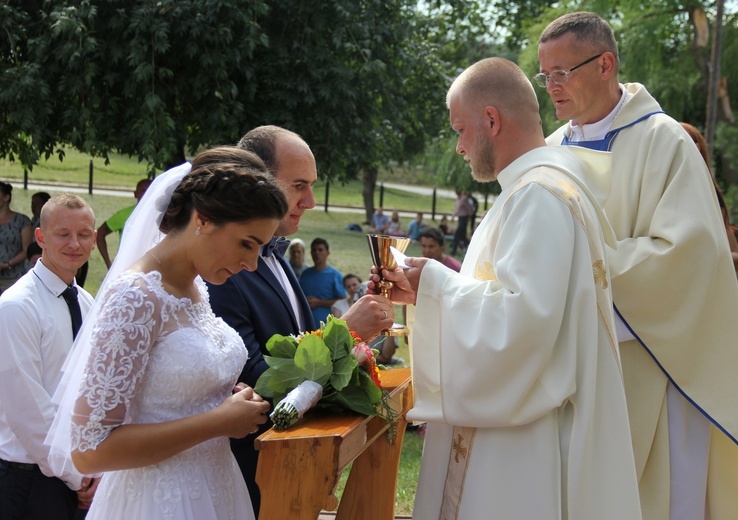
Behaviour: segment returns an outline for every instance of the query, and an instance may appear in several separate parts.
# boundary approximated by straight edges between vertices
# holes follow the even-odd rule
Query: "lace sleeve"
[[[143,273],[125,273],[112,284],[108,292],[104,295],[97,321],[93,326],[91,337],[91,349],[72,415],[72,450],[86,451],[97,447],[110,433],[113,429],[124,422],[128,409],[145,372],[151,348],[157,340],[162,328],[162,300],[146,281]]]

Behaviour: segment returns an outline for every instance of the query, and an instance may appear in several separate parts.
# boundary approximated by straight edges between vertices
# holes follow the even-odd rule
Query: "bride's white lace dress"
[[[199,277],[196,281],[202,300],[196,303],[186,298],[177,298],[164,291],[159,272],[141,273],[125,272],[105,295],[102,309],[92,334],[93,347],[75,409],[72,437],[73,446],[81,450],[94,449],[117,426],[124,424],[159,423],[201,413],[218,406],[230,395],[247,357],[247,352],[238,334],[213,314],[209,304],[206,286]],[[247,489],[226,438],[222,437],[205,442],[156,465],[104,474],[87,518],[91,520],[138,519],[254,519]]]

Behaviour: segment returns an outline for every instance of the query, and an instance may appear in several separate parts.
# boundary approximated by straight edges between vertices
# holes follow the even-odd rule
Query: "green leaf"
[[[382,392],[372,380],[368,373],[363,370],[359,370],[360,388],[363,390],[372,403],[379,403],[382,398]]]
[[[270,373],[264,384],[274,393],[285,393],[298,385],[305,379],[303,370],[297,367],[293,359],[276,358],[271,356],[264,356],[265,361],[269,364],[270,368],[262,375]]]
[[[330,350],[318,336],[312,335],[308,335],[302,340],[297,349],[294,360],[296,367],[302,370],[303,375],[303,379],[314,381],[323,386],[329,379],[333,370],[333,365]]]
[[[353,346],[353,340],[348,327],[345,321],[337,318],[330,319],[330,317],[323,333],[323,340],[326,346],[330,349],[333,361],[346,357],[350,353]]]
[[[283,358],[264,355],[263,357],[264,359],[271,369],[273,369],[277,371],[281,370],[285,367],[294,367],[295,363],[294,359],[287,359]]]
[[[376,411],[373,405],[363,387],[346,387],[341,391],[324,400],[335,403],[354,411],[363,415],[370,416],[375,415]]]
[[[275,333],[268,341],[266,347],[269,353],[274,357],[292,359],[294,358],[297,346],[297,343],[295,339],[291,337],[286,337]]]
[[[358,367],[358,362],[354,356],[347,356],[334,362],[333,367],[333,374],[330,379],[330,383],[335,390],[339,391],[345,388],[349,383],[354,372]]]
[[[269,382],[272,375],[274,371],[271,369],[267,369],[259,378],[253,390],[262,397],[268,398],[272,398],[274,394],[272,390],[269,387]]]

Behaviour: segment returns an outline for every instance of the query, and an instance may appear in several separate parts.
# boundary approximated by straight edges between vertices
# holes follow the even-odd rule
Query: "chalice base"
[[[409,333],[409,328],[402,324],[395,323],[392,327],[381,332],[381,335],[386,336],[407,336]]]

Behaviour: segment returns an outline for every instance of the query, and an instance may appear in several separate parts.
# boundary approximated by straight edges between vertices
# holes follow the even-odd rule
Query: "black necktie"
[[[264,257],[268,257],[277,254],[283,257],[290,243],[291,242],[283,237],[273,237],[268,243],[263,246],[262,255]]]
[[[74,286],[69,286],[63,291],[62,295],[66,302],[70,312],[73,334],[73,338],[75,338],[80,328],[82,321],[81,311],[78,300],[78,289]]]

